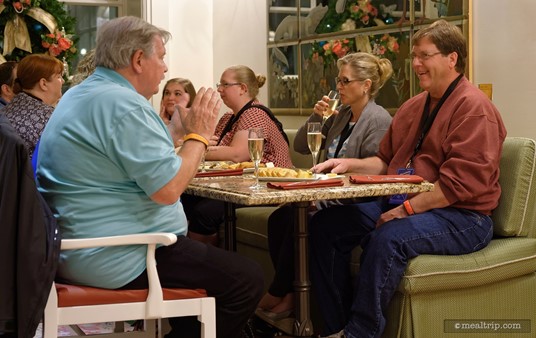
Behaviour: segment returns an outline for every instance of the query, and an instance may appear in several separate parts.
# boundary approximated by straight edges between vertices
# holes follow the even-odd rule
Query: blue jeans
[[[312,286],[319,303],[325,324],[324,335],[332,334],[344,329],[347,337],[371,338],[381,336],[386,325],[386,314],[388,306],[399,284],[409,260],[421,254],[450,255],[467,254],[481,249],[489,243],[493,233],[491,217],[465,209],[451,208],[433,209],[427,212],[401,219],[396,219],[384,224],[379,228],[375,228],[376,221],[382,213],[394,207],[381,198],[379,201],[327,208],[316,213],[310,222],[311,272]],[[351,251],[359,244],[363,249],[358,276],[353,280],[350,274]]]

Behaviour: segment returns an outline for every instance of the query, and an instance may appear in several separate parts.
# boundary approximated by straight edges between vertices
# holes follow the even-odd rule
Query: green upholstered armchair
[[[395,297],[391,303],[388,314],[388,326],[383,337],[423,338],[456,337],[472,338],[481,337],[536,337],[536,219],[535,144],[534,140],[524,138],[508,137],[505,141],[500,167],[500,181],[502,192],[498,207],[493,211],[494,237],[487,247],[472,254],[453,256],[422,255],[410,261]],[[511,324],[522,323],[521,328],[493,330],[461,329],[457,330],[454,325],[458,321],[465,324],[470,321],[478,325],[492,323],[501,325],[503,320],[509,320]]]

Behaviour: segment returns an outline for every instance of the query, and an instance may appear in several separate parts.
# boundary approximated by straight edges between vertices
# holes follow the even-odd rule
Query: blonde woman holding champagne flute
[[[330,117],[323,121],[329,107],[330,98],[326,94],[314,105],[314,111],[297,133],[293,146],[296,151],[303,154],[311,154],[307,140],[308,123],[316,122],[322,124],[322,142],[323,156],[321,160],[340,157],[362,158],[374,156],[378,150],[380,141],[390,125],[391,116],[384,108],[376,104],[374,100],[379,91],[392,74],[392,65],[388,59],[381,59],[372,54],[359,52],[347,55],[337,61],[338,75],[335,82],[339,96],[340,104]],[[269,217],[268,228],[269,251],[275,270],[274,278],[267,292],[259,304],[259,312],[275,320],[289,315],[294,307],[293,283],[294,275],[294,260],[292,259],[294,252],[292,232],[293,228],[291,208],[286,206],[278,209]],[[347,201],[320,201],[312,208],[311,213],[335,203],[340,204]]]
[[[335,80],[340,104],[325,121],[322,127],[323,141],[322,145],[323,155],[319,162],[329,158],[346,157],[361,158],[375,155],[379,142],[386,131],[391,121],[391,116],[384,108],[376,104],[374,100],[380,89],[393,73],[391,62],[387,59],[381,59],[372,54],[360,52],[347,55],[337,61],[338,75]],[[330,110],[330,97],[325,95],[315,104],[313,112],[303,126],[299,128],[294,143],[294,149],[298,152],[304,154],[311,154],[307,142],[307,123],[312,122],[322,122]]]

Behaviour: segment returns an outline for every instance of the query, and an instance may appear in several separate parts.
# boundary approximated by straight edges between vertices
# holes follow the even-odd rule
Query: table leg
[[[308,230],[308,215],[310,202],[297,202],[293,204],[295,211],[295,215],[296,219],[294,231],[295,243],[295,280],[294,284],[295,300],[295,317],[294,334],[297,336],[304,336],[309,337],[313,335],[313,327],[310,315],[310,296],[311,284],[309,279]]]
[[[228,202],[224,202],[224,211],[225,209],[224,218],[224,247],[226,250],[236,252],[236,221],[235,204]]]

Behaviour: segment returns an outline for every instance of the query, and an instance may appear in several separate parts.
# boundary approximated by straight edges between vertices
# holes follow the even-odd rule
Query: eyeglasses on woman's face
[[[216,88],[219,89],[221,87],[225,89],[229,87],[237,85],[241,85],[241,83],[235,82],[233,83],[218,83],[216,84]]]
[[[360,81],[357,79],[355,79],[351,80],[345,77],[341,78],[339,77],[335,77],[336,86],[337,85],[342,85],[343,87],[346,86],[352,82],[356,81]]]

